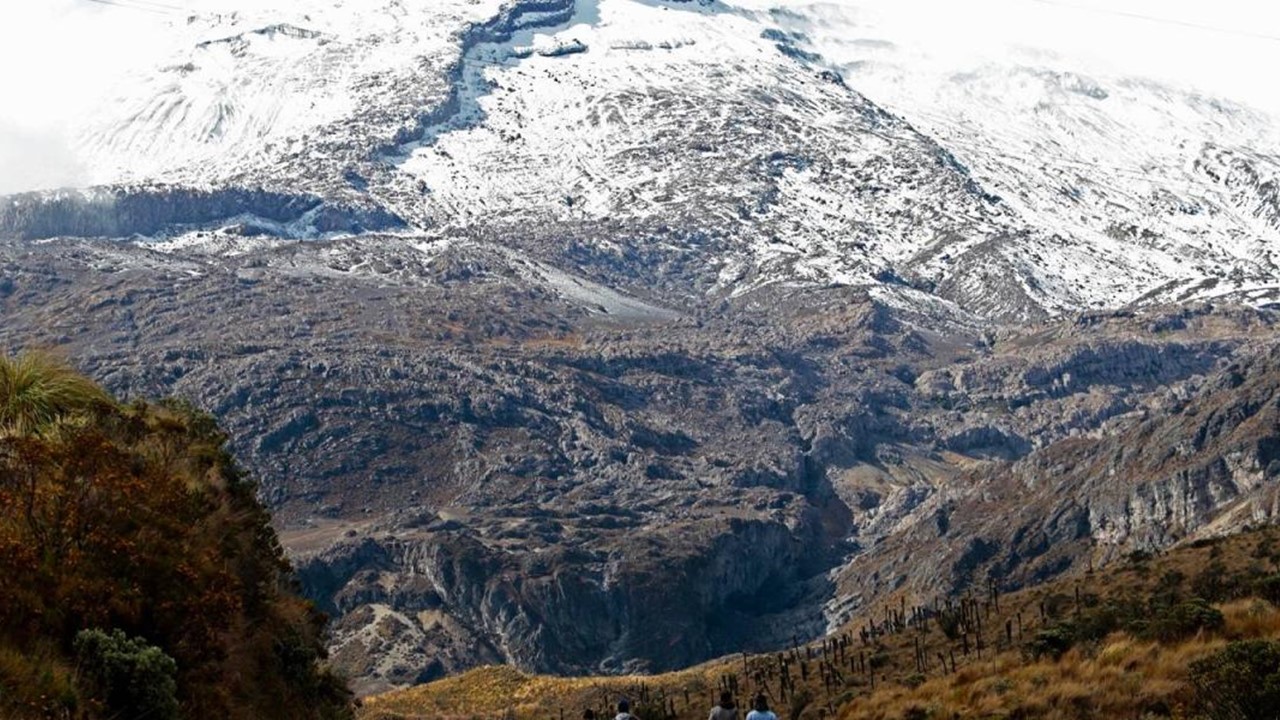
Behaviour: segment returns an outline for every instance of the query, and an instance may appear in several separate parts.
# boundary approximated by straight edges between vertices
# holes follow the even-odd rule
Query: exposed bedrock
[[[327,203],[320,197],[242,188],[204,190],[174,186],[100,188],[95,190],[30,193],[0,198],[0,238],[35,240],[63,237],[131,238],[240,222],[248,232],[292,238],[302,238],[333,233],[355,233],[404,227],[404,222],[390,212],[371,204],[355,205]]]
[[[779,520],[722,516],[660,527],[601,533],[582,547],[543,548],[533,553],[504,549],[460,529],[414,534],[333,548],[302,563],[301,574],[308,593],[330,602],[330,610],[344,615],[370,605],[383,605],[419,625],[422,612],[449,616],[450,626],[415,651],[440,663],[447,672],[476,663],[471,651],[478,643],[491,657],[536,671],[566,673],[672,669],[742,648],[769,648],[787,640],[799,628],[808,635],[821,626],[820,597],[810,579],[830,562],[821,551],[821,527],[817,514],[807,510],[794,524]],[[351,569],[352,551],[365,560],[340,588],[331,582]],[[353,639],[362,653],[379,654],[363,637]],[[386,682],[406,682],[414,678],[389,676]]]
[[[59,241],[0,245],[0,340],[10,349],[53,346],[124,397],[184,396],[217,414],[269,503],[311,596],[335,614],[334,659],[368,691],[409,683],[493,661],[558,672],[670,668],[742,648],[765,648],[821,633],[828,621],[907,590],[929,599],[996,573],[1011,585],[1049,576],[1087,561],[1271,518],[1275,468],[1275,312],[1235,307],[1196,306],[1086,314],[1013,328],[975,327],[935,306],[892,307],[857,288],[766,289],[729,301],[663,305],[660,295],[626,300],[642,313],[611,316],[587,280],[544,259],[534,272],[526,259],[479,241],[433,249],[389,235],[255,246],[233,255],[184,256],[180,261],[125,243]]]

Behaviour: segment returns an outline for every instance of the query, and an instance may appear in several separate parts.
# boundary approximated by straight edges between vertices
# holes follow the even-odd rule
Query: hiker
[[[754,708],[747,716],[746,720],[778,720],[776,714],[770,711],[768,707],[768,703],[765,695],[761,693],[756,696],[753,703]]]
[[[723,691],[720,696],[720,703],[711,709],[709,720],[738,720],[738,713],[731,692],[727,691]]]
[[[614,720],[638,720],[634,715],[630,714],[630,704],[628,700],[624,698],[617,703],[617,709],[618,713]]]

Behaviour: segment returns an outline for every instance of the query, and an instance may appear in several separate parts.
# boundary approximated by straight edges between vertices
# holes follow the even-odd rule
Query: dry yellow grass
[[[934,623],[926,633],[908,631],[881,639],[888,662],[876,672],[875,688],[867,676],[845,673],[834,687],[822,683],[814,660],[807,681],[796,685],[808,703],[774,702],[781,720],[877,720],[987,718],[1042,718],[1046,720],[1078,720],[1082,718],[1189,718],[1191,694],[1187,683],[1189,664],[1224,648],[1231,639],[1280,639],[1280,609],[1254,596],[1218,605],[1226,624],[1219,632],[1204,632],[1182,641],[1164,644],[1118,633],[1073,647],[1058,659],[1030,659],[1022,646],[1042,626],[1039,607],[1046,598],[1096,595],[1105,598],[1151,593],[1169,573],[1182,572],[1187,586],[1213,562],[1223,574],[1276,572],[1272,545],[1280,546],[1280,533],[1270,528],[1217,542],[1191,545],[1147,561],[1121,563],[1096,573],[1072,577],[1005,596],[989,620],[988,648],[980,660],[975,653],[965,657]],[[703,720],[722,676],[743,673],[741,656],[712,662],[682,672],[648,677],[604,678],[553,678],[526,675],[510,668],[484,668],[424,686],[368,699],[361,713],[363,720],[509,718],[519,720],[578,719],[584,707],[599,710],[622,694],[634,698],[643,682],[652,698],[665,697],[668,711],[673,700],[678,720]],[[935,661],[923,675],[915,668],[914,649],[917,638],[930,658],[956,650],[956,671],[943,671]],[[1003,637],[1006,619],[1014,623],[1020,614],[1026,627],[1012,645]],[[775,656],[759,656],[750,662],[763,666],[776,662]],[[747,698],[756,687],[746,680],[740,697]],[[853,652],[878,650],[858,644]],[[646,710],[656,710],[656,700]]]
[[[931,718],[951,718],[1016,717],[1073,720],[1084,717],[1107,718],[1138,718],[1150,713],[1159,717],[1177,717],[1190,700],[1185,680],[1189,663],[1222,648],[1226,642],[1219,638],[1202,638],[1172,646],[1138,642],[1120,633],[1109,638],[1097,651],[1072,650],[1057,661],[1024,662],[1019,654],[1010,652],[954,675],[935,678],[915,689],[901,688],[864,695],[843,706],[839,716],[844,720],[897,720],[918,715]]]
[[[529,675],[507,666],[484,666],[461,675],[418,687],[366,699],[360,716],[367,719],[420,718],[458,719],[515,717],[520,718],[559,718],[562,709],[566,718],[577,719],[586,707],[602,712],[620,697],[639,697],[642,692],[654,695],[663,694],[682,699],[684,691],[697,692],[699,703],[715,682],[710,680],[713,668],[709,666],[658,676],[620,676],[573,678]]]

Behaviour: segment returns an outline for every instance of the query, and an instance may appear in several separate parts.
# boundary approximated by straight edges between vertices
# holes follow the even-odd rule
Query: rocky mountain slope
[[[485,254],[467,245],[370,261],[378,237],[263,248],[230,258],[186,258],[97,242],[65,241],[8,248],[5,258],[5,342],[57,345],[126,394],[169,392],[195,398],[226,421],[242,457],[258,470],[309,593],[338,616],[334,658],[364,677],[368,689],[420,680],[489,660],[560,672],[675,667],[743,647],[763,648],[822,629],[903,584],[974,583],[990,565],[1011,582],[1043,577],[1085,560],[1268,519],[1275,510],[1269,444],[1274,442],[1274,312],[1209,306],[1107,312],[999,331],[957,315],[909,315],[852,288],[767,290],[694,313],[664,309],[552,271],[495,247]],[[1185,457],[1164,458],[1159,448],[1184,446]],[[565,300],[555,282],[591,299]],[[1130,460],[1114,447],[1144,447]]]
[[[678,720],[700,720],[728,688],[740,708],[761,692],[781,718],[897,718],[915,716],[1019,715],[1027,718],[1173,716],[1179,707],[1202,711],[1262,694],[1276,663],[1234,664],[1224,668],[1225,683],[1207,682],[1201,661],[1235,641],[1280,639],[1274,526],[1260,530],[1182,544],[1167,552],[1137,554],[1109,566],[1068,574],[1029,589],[1006,593],[999,583],[947,599],[905,593],[864,611],[828,638],[763,654],[734,654],[676,672],[652,675],[571,677],[536,675],[505,666],[487,666],[428,684],[366,698],[358,715],[369,720],[415,720],[505,713],[518,719],[566,716],[575,708],[592,708],[598,716],[611,714],[618,698],[629,698],[637,715],[664,714]],[[1253,707],[1270,708],[1275,702],[1264,699]]]
[[[220,0],[201,0],[189,14],[158,13],[157,27],[171,28],[155,72],[127,81],[80,135],[101,187],[0,198],[0,346],[56,346],[120,394],[183,394],[217,414],[258,477],[309,593],[339,618],[331,649],[367,690],[414,682],[493,660],[556,673],[672,668],[739,648],[763,648],[821,631],[893,589],[952,581],[959,588],[990,571],[1018,583],[1114,554],[1272,517],[1276,248],[1274,121],[1246,108],[1134,79],[1092,78],[1051,66],[985,68],[937,87],[891,81],[900,66],[833,48],[819,11],[803,6],[598,0],[426,5],[406,1],[294,3],[233,12]],[[856,52],[889,52],[869,39]]]

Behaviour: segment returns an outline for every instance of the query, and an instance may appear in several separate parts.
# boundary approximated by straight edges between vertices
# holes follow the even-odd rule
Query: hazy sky
[[[883,29],[897,41],[944,63],[961,64],[982,58],[999,60],[1015,48],[1049,50],[1061,56],[1066,65],[1078,64],[1098,71],[1155,78],[1186,85],[1280,114],[1280,85],[1273,72],[1280,64],[1280,3],[1275,0],[854,0],[838,2],[830,4],[862,9],[885,20]]]
[[[836,22],[850,23],[849,33],[860,32],[859,17],[874,15],[887,38],[944,66],[1000,59],[1018,47],[1051,50],[1068,65],[1171,80],[1280,114],[1280,84],[1274,75],[1280,66],[1280,0],[779,0],[778,4],[820,7]],[[82,179],[68,137],[77,120],[124,74],[164,63],[177,48],[175,35],[164,28],[195,8],[260,8],[271,3],[253,0],[0,0],[0,193],[32,187],[75,183]]]

